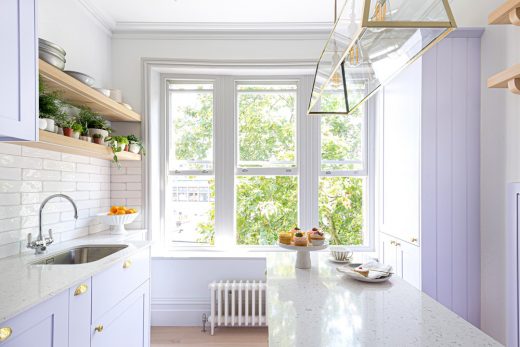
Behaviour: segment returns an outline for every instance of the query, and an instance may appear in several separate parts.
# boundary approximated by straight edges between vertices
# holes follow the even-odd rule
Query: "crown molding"
[[[82,6],[91,16],[96,22],[107,34],[111,36],[113,31],[116,26],[115,20],[103,11],[96,6],[91,3],[90,0],[77,0]]]
[[[319,22],[311,23],[291,23],[287,22],[267,23],[246,23],[242,22],[230,23],[166,23],[144,22],[118,22],[112,32],[115,38],[166,39],[240,39],[283,39],[322,40],[327,38],[332,28],[332,23],[323,23]]]

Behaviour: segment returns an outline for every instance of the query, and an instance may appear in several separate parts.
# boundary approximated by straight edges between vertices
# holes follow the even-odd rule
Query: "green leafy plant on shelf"
[[[119,169],[121,167],[119,161],[117,154],[123,150],[124,146],[120,145],[125,145],[129,143],[127,137],[123,136],[110,136],[106,138],[105,137],[105,142],[108,143],[108,144],[111,149],[113,153],[113,161]]]
[[[84,126],[87,130],[88,128],[95,129],[99,129],[106,130],[110,132],[111,130],[108,125],[106,121],[99,115],[86,107],[82,107],[77,117],[77,121]]]
[[[138,149],[138,150],[137,154],[146,155],[144,146],[142,140],[138,137],[135,135],[131,134],[127,136],[127,138],[129,142],[130,147],[130,151],[135,153],[135,151],[132,151],[132,145],[136,146]]]
[[[41,78],[39,80],[39,118],[44,118],[53,119],[57,123],[66,118],[67,117],[66,113],[62,111],[63,102],[60,96],[60,93],[47,91],[43,82]]]

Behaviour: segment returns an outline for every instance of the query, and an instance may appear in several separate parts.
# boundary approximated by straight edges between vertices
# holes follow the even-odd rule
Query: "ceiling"
[[[203,25],[213,23],[218,25],[231,24],[241,24],[251,26],[256,25],[260,26],[281,24],[288,25],[298,24],[299,25],[323,23],[330,25],[333,19],[333,0],[145,0],[79,0],[86,6],[111,29],[115,29],[133,24],[162,24],[166,23],[175,24],[199,23]]]

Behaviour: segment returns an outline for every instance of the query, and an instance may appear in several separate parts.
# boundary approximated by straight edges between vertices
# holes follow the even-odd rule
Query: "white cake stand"
[[[311,246],[313,245],[305,246],[297,246],[278,243],[279,246],[284,249],[293,250],[297,252],[295,267],[299,269],[311,269],[311,264],[310,251],[317,251],[326,249],[328,247],[328,243],[321,246]]]

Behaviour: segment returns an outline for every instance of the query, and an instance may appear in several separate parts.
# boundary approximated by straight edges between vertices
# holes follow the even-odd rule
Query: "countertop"
[[[294,268],[295,252],[271,253],[267,258],[267,314],[269,325],[269,347],[277,347],[388,346],[499,346],[502,345],[422,292],[395,276],[385,283],[365,283],[351,279],[336,271],[337,264],[328,262],[328,252],[318,252],[312,255],[312,269],[302,270]]]
[[[7,320],[32,307],[39,304],[90,277],[108,268],[122,259],[150,246],[150,242],[133,240],[137,234],[144,231],[130,231],[128,235],[111,235],[107,233],[100,233],[50,246],[46,254],[36,256],[32,252],[0,259],[0,272],[1,276],[0,287],[1,298],[0,303],[0,322]],[[76,265],[31,265],[31,263],[71,247],[92,244],[128,244],[127,248],[94,262]]]

